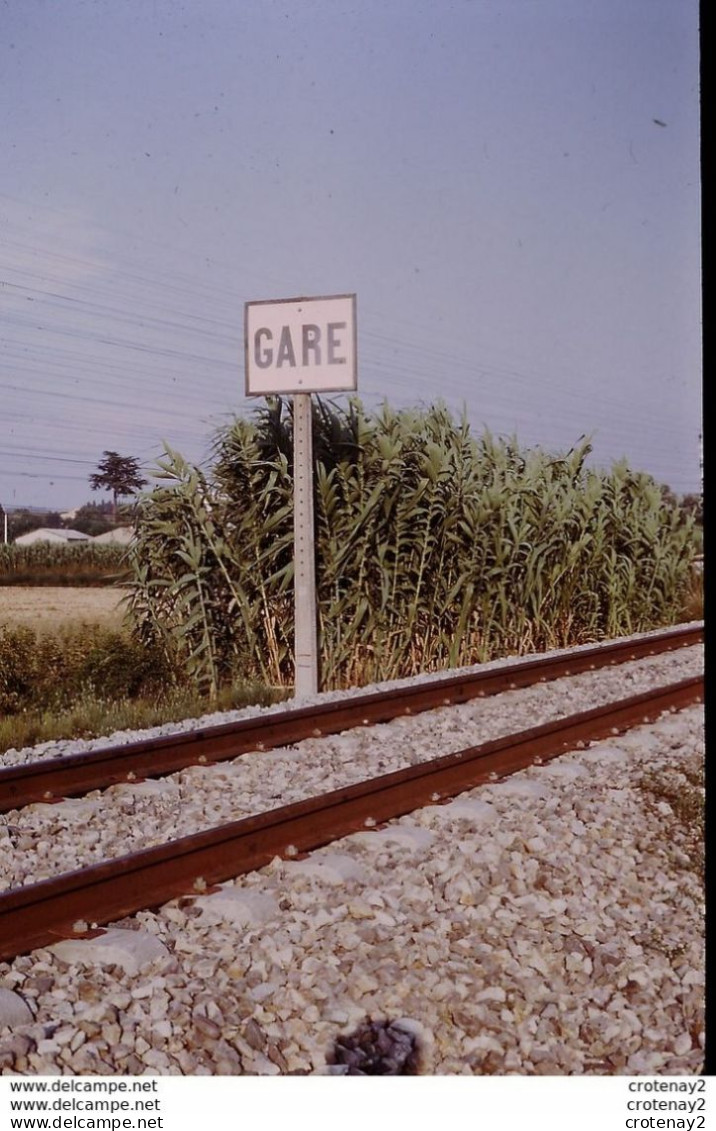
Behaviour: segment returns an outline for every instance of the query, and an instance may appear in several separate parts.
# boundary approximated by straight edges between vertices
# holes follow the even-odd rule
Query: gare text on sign
[[[340,335],[346,331],[347,322],[334,322],[326,324],[325,333],[320,325],[305,323],[300,326],[300,342],[294,343],[293,336],[298,337],[298,330],[288,325],[282,325],[278,344],[274,343],[273,331],[267,327],[259,327],[254,333],[254,358],[256,365],[263,369],[270,368],[273,364],[277,368],[287,365],[294,368],[298,365],[304,368],[312,364],[321,365],[323,355],[327,365],[346,364],[346,356],[338,356],[341,351],[345,352],[344,341]]]
[[[356,345],[355,294],[326,297],[247,303],[245,310],[246,393],[250,395],[351,390],[356,388]]]

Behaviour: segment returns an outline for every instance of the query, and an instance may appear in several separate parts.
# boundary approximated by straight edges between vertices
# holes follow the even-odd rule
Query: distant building
[[[68,544],[74,542],[90,540],[88,536],[82,532],[70,529],[39,528],[22,535],[15,539],[15,544],[27,545],[37,542],[47,542]]]
[[[116,544],[127,545],[132,539],[134,535],[134,528],[130,526],[118,527],[104,533],[96,536],[92,539],[95,543],[106,544]]]

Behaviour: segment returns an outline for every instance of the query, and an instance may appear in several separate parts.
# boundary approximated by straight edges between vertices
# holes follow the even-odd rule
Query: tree
[[[113,503],[112,511],[113,519],[116,519],[118,498],[132,494],[146,485],[147,481],[139,475],[140,461],[133,457],[125,457],[113,451],[103,451],[103,458],[98,464],[98,471],[90,476],[89,480],[92,490],[101,489],[111,491]]]
[[[681,497],[681,509],[686,513],[693,516],[697,525],[703,526],[703,497],[701,493],[689,493]]]
[[[71,522],[72,528],[93,537],[106,533],[113,529],[112,517],[113,511],[112,502],[104,502],[98,503],[86,503],[77,510]]]

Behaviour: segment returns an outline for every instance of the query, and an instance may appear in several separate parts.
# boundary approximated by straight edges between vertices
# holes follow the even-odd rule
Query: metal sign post
[[[300,393],[293,397],[294,474],[294,583],[295,605],[295,698],[303,698],[316,694],[318,690],[318,659],[313,488],[312,404],[310,394]]]
[[[295,697],[302,699],[318,691],[318,660],[313,493],[312,422],[311,394],[334,391],[352,391],[356,389],[356,296],[352,294],[249,302],[245,304],[245,355],[246,395],[251,396],[293,394],[294,460],[294,489]]]

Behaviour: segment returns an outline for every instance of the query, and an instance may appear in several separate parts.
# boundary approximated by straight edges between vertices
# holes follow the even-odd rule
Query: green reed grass
[[[314,435],[318,608],[323,687],[352,685],[654,628],[679,619],[698,543],[693,520],[665,502],[655,481],[620,462],[607,472],[587,468],[588,441],[561,455],[519,448],[517,441],[472,434],[465,419],[456,422],[444,406],[396,412],[387,405],[371,415],[356,398],[345,409],[314,399]],[[165,483],[144,497],[139,509],[136,540],[128,551],[130,571],[128,606],[141,640],[176,658],[182,670],[211,696],[238,676],[285,687],[293,680],[292,420],[289,407],[274,398],[250,420],[237,419],[217,436],[212,471],[204,473],[168,449],[159,467]]]

